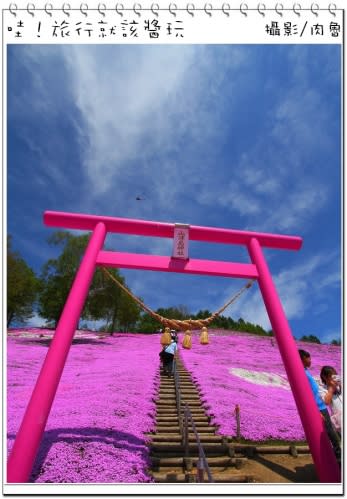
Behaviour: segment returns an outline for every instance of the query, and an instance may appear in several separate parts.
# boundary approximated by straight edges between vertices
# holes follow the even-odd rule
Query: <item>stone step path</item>
[[[174,483],[197,482],[197,466],[199,453],[195,435],[189,423],[188,441],[189,457],[185,457],[185,450],[182,444],[182,437],[180,433],[179,420],[177,412],[174,379],[160,372],[160,383],[156,405],[156,424],[155,429],[150,435],[150,442],[151,474],[156,483]],[[228,483],[253,482],[253,477],[241,472],[242,468],[247,459],[243,454],[237,455],[227,439],[217,434],[218,427],[211,423],[211,416],[208,411],[209,407],[202,401],[199,388],[195,383],[179,358],[175,364],[179,375],[182,402],[189,406],[214,482]],[[206,471],[203,480],[208,481]]]

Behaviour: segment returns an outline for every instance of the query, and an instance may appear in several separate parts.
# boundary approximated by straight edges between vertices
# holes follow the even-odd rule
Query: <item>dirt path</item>
[[[286,454],[257,454],[252,458],[247,460],[242,470],[246,474],[254,476],[256,483],[315,483],[319,482],[312,459],[310,454],[299,455],[296,457]]]

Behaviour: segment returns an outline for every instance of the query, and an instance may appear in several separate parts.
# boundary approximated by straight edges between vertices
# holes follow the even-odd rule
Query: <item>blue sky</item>
[[[301,251],[264,250],[294,336],[313,333],[326,343],[341,336],[341,57],[339,45],[167,45],[159,46],[8,45],[7,58],[7,230],[13,237],[13,245],[37,273],[47,259],[56,255],[56,250],[48,245],[47,238],[54,230],[43,225],[43,211],[54,210],[295,235],[304,237]],[[130,270],[121,270],[132,290],[153,309],[184,304],[194,314],[200,309],[216,310],[244,284],[245,280]],[[107,237],[106,245],[114,250],[168,255],[172,254],[172,241],[153,238],[113,235]],[[270,327],[259,289],[256,285],[224,314]],[[236,246],[190,243],[190,257],[248,262],[250,258],[245,250]]]

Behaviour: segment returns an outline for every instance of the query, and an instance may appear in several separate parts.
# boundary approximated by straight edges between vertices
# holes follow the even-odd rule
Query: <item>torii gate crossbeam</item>
[[[199,274],[219,276],[230,277],[230,276],[244,278],[258,278],[258,273],[255,265],[251,264],[224,262],[198,259],[181,260],[165,256],[104,251],[100,251],[97,259],[96,264],[100,266],[106,266],[122,268],[182,273]]]
[[[192,259],[181,261],[168,257],[122,253],[112,253],[101,250],[108,232],[123,233],[147,236],[173,238],[175,224],[129,219],[47,211],[44,215],[44,223],[49,226],[92,231],[92,235],[70,291],[61,316],[18,432],[8,461],[7,474],[8,483],[22,483],[28,481],[46,424],[72,341],[96,266],[102,265],[174,272],[219,275],[227,277],[251,277],[257,279],[275,336],[319,478],[321,482],[332,483],[340,483],[340,471],[298,353],[297,348],[263,253],[262,247],[293,250],[299,250],[302,244],[301,237],[194,226],[189,226],[189,239],[203,241],[230,244],[240,244],[247,247],[252,264],[245,264]]]

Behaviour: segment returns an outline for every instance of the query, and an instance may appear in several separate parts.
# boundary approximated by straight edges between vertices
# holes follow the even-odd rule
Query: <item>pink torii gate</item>
[[[189,240],[231,244],[239,244],[247,247],[252,263],[248,264],[194,259],[183,260],[172,257],[103,251],[102,248],[108,232],[160,237],[173,238],[175,224],[129,219],[60,212],[46,211],[44,215],[44,223],[49,226],[92,231],[92,235],[67,299],[53,339],[43,364],[16,438],[13,448],[8,460],[7,479],[8,483],[22,483],[28,481],[72,341],[96,266],[107,266],[160,271],[248,278],[257,279],[276,339],[320,481],[328,483],[339,483],[341,479],[339,468],[298,353],[297,348],[262,250],[263,247],[279,249],[300,250],[302,243],[301,237],[196,226],[189,226]]]

